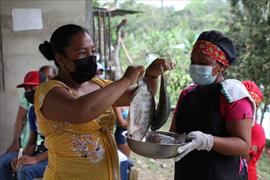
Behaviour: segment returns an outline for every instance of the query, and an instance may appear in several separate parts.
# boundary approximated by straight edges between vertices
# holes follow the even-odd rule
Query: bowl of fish
[[[141,141],[133,139],[127,136],[127,142],[131,150],[137,154],[146,157],[156,159],[167,159],[172,158],[178,155],[177,150],[180,146],[182,146],[186,144],[186,138],[185,134],[177,134],[172,132],[154,131],[148,131],[147,134],[143,140]]]

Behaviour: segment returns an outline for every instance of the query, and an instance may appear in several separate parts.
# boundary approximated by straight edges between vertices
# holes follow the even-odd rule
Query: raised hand
[[[131,84],[134,84],[138,79],[140,77],[144,74],[144,67],[142,66],[129,66],[126,71],[123,77],[124,78],[129,80]]]
[[[155,60],[150,64],[146,70],[145,76],[147,77],[151,77],[156,78],[164,72],[168,70],[170,70],[174,68],[175,67],[175,63],[170,62],[164,59],[157,59]]]

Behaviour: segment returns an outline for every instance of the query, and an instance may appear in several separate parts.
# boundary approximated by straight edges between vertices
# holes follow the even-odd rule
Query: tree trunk
[[[122,75],[121,66],[119,55],[120,45],[118,42],[114,45],[113,58],[113,59],[115,63],[114,78],[114,80],[120,79]]]
[[[260,120],[260,125],[262,125],[264,117],[264,115],[267,109],[268,103],[268,101],[266,101],[263,108],[262,113]]]
[[[116,29],[117,39],[116,43],[114,44],[114,48],[112,54],[112,60],[114,61],[115,65],[114,76],[114,80],[120,79],[122,76],[121,64],[120,61],[119,54],[121,42],[122,39],[123,41],[124,36],[123,29],[126,24],[127,24],[127,20],[125,19],[123,19],[120,24],[118,24]]]

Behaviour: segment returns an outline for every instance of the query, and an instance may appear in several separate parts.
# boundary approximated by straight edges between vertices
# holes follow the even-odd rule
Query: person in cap
[[[20,147],[24,148],[26,145],[27,144],[30,133],[29,124],[27,119],[27,115],[28,111],[31,106],[31,105],[26,99],[24,94],[23,94],[21,95],[20,96],[20,103],[18,109],[14,126],[13,139],[13,141],[11,145],[7,148],[6,152],[13,157],[17,155],[15,154],[19,151]],[[56,69],[52,66],[47,65],[45,66],[40,67],[39,72],[41,72],[45,74],[47,79],[49,79],[53,78],[56,74]]]
[[[200,34],[191,52],[191,61],[189,71],[190,76],[194,84],[186,88],[181,92],[174,115],[170,130],[179,134],[186,133],[186,143],[178,148],[179,155],[175,158],[175,179],[204,180],[228,180],[245,179],[247,175],[246,167],[240,157],[247,154],[250,146],[250,136],[254,109],[253,102],[249,97],[249,95],[242,83],[237,80],[225,80],[224,73],[228,68],[236,59],[236,50],[231,40],[219,31],[212,30],[203,32]]]
[[[72,24],[68,24],[60,27],[55,30],[50,38],[50,42],[46,41],[39,45],[39,49],[44,56],[49,60],[53,60],[59,68],[59,72],[55,78],[44,83],[38,87],[35,96],[35,110],[39,126],[41,131],[45,136],[45,144],[48,149],[48,153],[49,157],[48,166],[44,174],[43,180],[64,179],[104,179],[109,180],[116,179],[120,179],[118,153],[112,130],[115,123],[115,115],[112,106],[127,106],[130,104],[135,87],[131,86],[144,74],[144,66],[129,66],[121,79],[114,82],[97,78],[95,78],[97,67],[94,42],[88,32],[83,27]],[[146,68],[145,79],[149,85],[149,89],[155,94],[158,76],[162,73],[162,69],[167,70],[174,68],[174,64],[162,59],[158,59]]]
[[[27,144],[24,148],[23,154],[22,158],[18,161],[18,165],[23,167],[18,171],[18,179],[32,179],[36,177],[42,177],[44,171],[47,164],[45,163],[46,156],[39,157],[39,155],[34,157],[30,156],[37,152],[35,151],[37,143],[37,138],[38,140],[37,133],[36,120],[33,106],[34,96],[35,90],[38,85],[46,80],[46,76],[42,73],[37,71],[31,71],[26,74],[24,78],[24,82],[18,85],[17,84],[17,88],[24,88],[24,95],[30,105],[31,106],[27,112],[29,124],[30,124],[30,135]],[[12,179],[14,168],[14,166],[17,162],[13,163],[14,158],[17,159],[18,151],[14,152],[8,152],[4,154],[4,155],[0,157],[0,179],[6,180]],[[35,129],[32,128],[35,127]]]
[[[252,128],[251,137],[251,146],[248,154],[246,158],[248,162],[248,180],[256,180],[258,179],[256,171],[256,164],[259,160],[261,156],[264,147],[266,143],[266,139],[264,130],[262,126],[256,122],[255,122]],[[248,91],[255,102],[257,107],[259,106],[263,99],[263,95],[258,86],[252,81],[247,80],[242,82],[245,86]]]

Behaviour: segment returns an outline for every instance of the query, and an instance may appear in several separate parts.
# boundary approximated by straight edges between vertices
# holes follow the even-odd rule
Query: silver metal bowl
[[[157,143],[138,141],[127,137],[127,142],[131,150],[137,154],[146,157],[156,159],[167,159],[172,158],[178,155],[177,151],[178,147],[185,145],[185,135],[182,135],[171,132],[153,131],[153,132],[161,134],[168,136],[170,136],[177,139],[178,144],[171,144]]]

